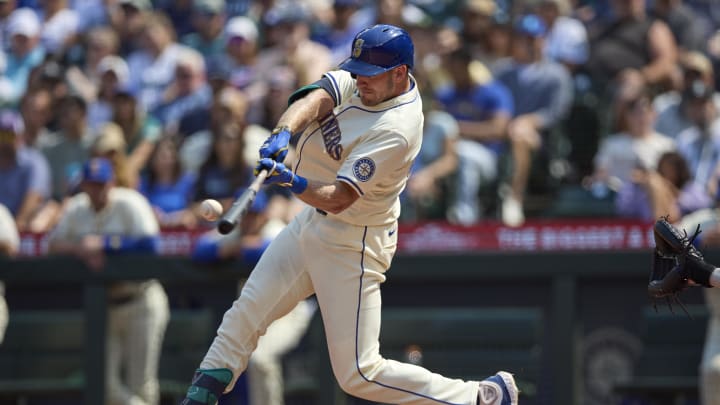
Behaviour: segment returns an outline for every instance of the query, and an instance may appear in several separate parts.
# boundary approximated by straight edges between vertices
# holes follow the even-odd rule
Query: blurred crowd
[[[425,127],[423,146],[403,197],[402,221],[443,220],[469,226],[485,219],[498,219],[513,227],[534,216],[617,216],[646,219],[667,215],[675,222],[690,213],[715,207],[720,173],[720,97],[716,80],[720,55],[720,4],[707,0],[207,0],[0,0],[0,204],[8,208],[20,232],[46,233],[58,225],[70,197],[78,192],[82,165],[94,156],[112,161],[116,186],[138,190],[150,203],[160,226],[196,229],[209,226],[199,214],[198,203],[209,197],[228,206],[251,180],[258,149],[286,107],[288,96],[296,89],[313,82],[349,55],[353,36],[363,28],[380,22],[403,26],[416,41],[414,76],[424,97]],[[272,234],[297,211],[298,202],[285,190],[269,188],[256,205],[257,220],[246,227],[247,235]]]

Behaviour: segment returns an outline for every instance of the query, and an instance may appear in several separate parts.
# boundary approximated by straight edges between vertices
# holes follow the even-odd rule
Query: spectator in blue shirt
[[[206,106],[212,101],[212,91],[206,80],[204,59],[200,53],[189,48],[184,48],[179,51],[177,55],[174,78],[163,92],[159,104],[151,111],[151,115],[158,119],[167,132],[174,133],[178,127],[181,120],[185,115],[201,107]]]
[[[50,179],[50,173],[47,161],[36,149],[24,147],[22,139],[22,125],[21,120],[17,114],[11,111],[1,111],[0,116],[0,203],[6,206],[14,216],[18,230],[23,231],[28,229],[33,217],[41,208],[48,198],[51,190]]]
[[[456,184],[456,199],[449,209],[448,216],[451,221],[467,225],[477,222],[481,216],[478,194],[482,185],[490,183],[496,180],[498,172],[497,168],[499,155],[505,150],[508,124],[512,118],[514,108],[512,96],[505,86],[491,77],[489,71],[478,61],[473,62],[470,52],[461,48],[447,57],[447,69],[454,82],[450,85],[439,90],[436,96],[443,109],[452,115],[458,121],[460,138],[456,145],[459,158],[458,177]],[[475,78],[471,73],[471,67],[475,73]]]
[[[252,167],[246,163],[243,156],[244,142],[240,128],[233,124],[224,125],[216,134],[215,132],[210,154],[200,169],[193,200],[197,203],[208,198],[217,199],[226,209],[230,206],[237,190],[247,185],[252,178]]]
[[[159,140],[150,159],[150,164],[146,175],[141,180],[139,191],[147,197],[153,209],[161,227],[182,227],[190,229],[194,228],[197,223],[197,219],[191,209],[193,193],[195,184],[195,175],[188,173],[183,173],[178,155],[178,144],[174,137],[167,136]]]
[[[571,78],[565,67],[544,57],[546,27],[540,18],[535,15],[522,16],[515,24],[512,44],[512,58],[506,65],[498,68],[497,77],[510,91],[515,103],[515,114],[507,129],[512,149],[513,169],[509,195],[504,198],[502,206],[502,219],[508,226],[517,226],[524,222],[523,200],[530,170],[532,154],[539,149],[543,143],[542,136],[558,124],[568,112],[573,98],[573,86]]]

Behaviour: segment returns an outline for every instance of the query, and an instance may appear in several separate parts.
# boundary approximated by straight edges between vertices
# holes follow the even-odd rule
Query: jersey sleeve
[[[288,100],[288,104],[291,104],[295,101],[303,97],[310,91],[321,88],[325,90],[334,99],[335,106],[339,106],[343,101],[352,96],[355,86],[354,80],[348,72],[339,70],[325,73],[321,79],[309,85],[302,87],[294,92]]]
[[[376,135],[370,135],[367,140],[354,147],[342,165],[337,175],[337,180],[347,183],[361,196],[373,190],[383,179],[388,174],[395,174],[402,169],[410,166],[406,160],[408,143],[402,136],[394,133],[384,133]]]
[[[332,91],[331,95],[335,101],[337,106],[341,105],[341,104],[352,96],[355,90],[355,79],[352,78],[350,73],[341,70],[327,72],[322,78],[327,78],[331,86]]]

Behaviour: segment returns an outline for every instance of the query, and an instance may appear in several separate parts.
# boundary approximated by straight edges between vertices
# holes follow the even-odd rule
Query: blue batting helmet
[[[340,68],[353,74],[363,76],[374,76],[404,64],[409,68],[413,68],[414,48],[412,40],[406,31],[398,27],[391,25],[380,24],[363,30],[356,35],[352,43],[351,56],[340,64]]]

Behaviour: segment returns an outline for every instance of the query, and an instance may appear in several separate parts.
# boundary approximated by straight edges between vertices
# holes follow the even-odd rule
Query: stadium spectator
[[[653,103],[658,115],[655,127],[657,131],[676,139],[678,134],[693,125],[689,118],[692,113],[691,109],[697,107],[695,100],[695,93],[690,88],[693,82],[699,81],[712,90],[715,86],[714,71],[710,60],[700,52],[691,51],[681,55],[679,66],[682,76],[680,88],[676,91],[670,91],[659,95]],[[716,107],[720,107],[720,96],[716,93],[712,96]]]
[[[26,92],[20,101],[20,112],[23,122],[24,132],[23,136],[26,146],[35,147],[42,150],[45,147],[49,146],[55,142],[54,134],[51,133],[47,127],[53,115],[51,110],[53,101],[50,93],[46,89]]]
[[[0,204],[0,257],[11,258],[15,256],[19,251],[20,239],[18,231],[13,218],[10,212],[4,205]],[[2,343],[8,322],[8,310],[7,303],[5,299],[4,289],[4,283],[0,282],[0,344]]]
[[[436,97],[443,110],[449,113],[458,121],[459,135],[457,142],[458,171],[454,199],[448,211],[448,217],[451,222],[467,225],[476,223],[484,214],[479,198],[480,190],[484,185],[492,184],[497,178],[499,157],[507,148],[508,126],[514,113],[514,105],[512,96],[506,86],[492,77],[485,67],[478,62],[473,62],[471,54],[466,49],[460,49],[445,57],[448,73],[454,84],[437,90]]]
[[[117,33],[109,27],[97,27],[92,29],[82,36],[82,52],[81,61],[76,64],[71,64],[66,71],[66,80],[71,91],[80,95],[89,103],[93,102],[96,98],[101,79],[103,73],[100,63],[104,58],[118,54],[119,48],[119,39]]]
[[[112,162],[114,177],[115,186],[135,189],[139,181],[139,173],[135,167],[130,165],[128,156],[126,151],[127,145],[122,128],[114,122],[109,122],[102,126],[98,132],[94,142],[91,148],[91,156],[104,158]]]
[[[648,171],[657,169],[658,159],[665,153],[676,149],[675,143],[672,139],[654,131],[653,126],[655,114],[652,108],[650,95],[645,87],[631,87],[616,98],[615,110],[620,112],[618,119],[618,132],[603,139],[594,160],[595,169],[591,181],[599,197],[606,195],[610,190],[617,191],[626,183],[631,180],[636,169]]]
[[[194,211],[198,212],[197,207],[202,200],[209,198],[218,200],[226,209],[230,206],[238,189],[247,185],[252,178],[252,166],[247,163],[244,158],[244,145],[241,128],[233,124],[227,124],[219,128],[217,132],[213,133],[213,140],[209,155],[199,170],[193,200],[195,204]]]
[[[156,217],[161,227],[181,227],[192,230],[197,224],[197,219],[191,209],[195,184],[195,177],[193,173],[183,172],[179,156],[179,147],[176,138],[168,135],[159,140],[149,160],[149,167],[141,179],[139,190],[148,200],[153,208]]]
[[[209,112],[209,117],[207,129],[201,130],[187,137],[182,143],[180,155],[184,170],[197,173],[202,165],[212,152],[212,145],[226,126],[237,126],[241,134],[242,142],[246,145],[243,149],[243,158],[246,164],[252,166],[257,159],[257,150],[269,134],[269,130],[254,124],[248,124],[246,118],[249,104],[247,99],[243,93],[233,88],[226,88],[215,96]]]
[[[161,97],[155,107],[149,111],[152,116],[160,121],[166,133],[175,133],[183,116],[210,103],[212,99],[212,90],[207,82],[205,74],[205,63],[201,54],[189,48],[179,50],[177,54],[176,66],[173,80],[169,84],[163,91]]]
[[[268,71],[270,67],[286,64],[296,72],[299,85],[303,86],[313,83],[332,67],[332,55],[327,47],[310,39],[310,32],[311,16],[308,9],[300,3],[289,2],[285,3],[278,3],[266,12],[262,18],[267,28],[267,39],[270,47],[262,49],[256,67],[261,74]],[[263,74],[262,79],[268,79]]]
[[[706,189],[693,181],[687,164],[682,156],[677,152],[673,151],[664,153],[659,159],[656,170],[640,168],[634,168],[630,180],[621,187],[615,199],[616,212],[621,216],[637,218],[649,221],[665,216],[674,224],[687,214],[710,207],[713,201]]]
[[[506,225],[517,226],[524,222],[523,202],[529,175],[533,153],[539,150],[543,144],[543,137],[560,123],[567,113],[573,100],[573,88],[571,78],[565,67],[544,57],[546,27],[540,18],[535,15],[524,15],[515,22],[512,43],[512,58],[497,69],[496,78],[509,89],[513,97],[515,105],[514,115],[508,127],[513,167],[510,183],[510,190],[503,200],[501,210],[502,220]]]
[[[125,57],[142,48],[142,40],[143,33],[149,18],[151,23],[152,4],[150,0],[120,0],[114,5],[107,8],[110,15],[110,25],[114,31],[118,34],[120,46],[120,55]]]
[[[53,134],[56,142],[44,148],[43,152],[47,159],[51,169],[52,177],[52,196],[54,200],[60,202],[70,195],[76,185],[82,166],[89,157],[90,149],[94,136],[87,126],[87,114],[86,105],[83,99],[77,96],[70,96],[60,102],[59,121],[59,131]]]
[[[704,188],[708,187],[714,172],[720,161],[720,123],[718,110],[713,100],[714,90],[706,85],[701,81],[694,81],[687,91],[693,94],[687,97],[693,101],[688,108],[689,114],[688,118],[693,125],[678,134],[677,139],[678,150],[688,162],[693,179]]]
[[[351,48],[355,34],[364,28],[372,25],[372,15],[363,8],[363,0],[333,0],[329,20],[324,24],[320,24],[320,29],[313,34],[313,39],[329,48],[332,55],[332,64],[337,65],[345,59],[347,54],[347,50]]]
[[[82,170],[82,192],[71,198],[56,228],[50,233],[48,249],[50,253],[73,255],[84,261],[90,270],[101,271],[105,264],[106,256],[121,254],[151,254],[157,252],[159,228],[147,200],[137,191],[114,186],[113,166],[107,159],[94,158],[85,163]],[[113,405],[137,404],[142,405],[159,403],[158,365],[164,332],[169,318],[168,299],[162,286],[155,280],[116,282],[109,287],[107,350],[106,403]]]
[[[7,31],[10,36],[10,46],[7,56],[7,67],[4,74],[9,80],[13,87],[8,99],[9,103],[16,103],[23,95],[27,87],[32,69],[41,64],[45,57],[45,50],[38,40],[42,29],[40,21],[34,11],[28,8],[21,8],[14,11],[8,18]]]
[[[192,19],[193,31],[185,35],[180,37],[183,44],[194,49],[202,54],[207,62],[216,58],[224,52],[225,38],[224,40],[223,30],[226,21],[225,12],[225,0],[194,0],[192,10]]]
[[[125,87],[129,79],[129,72],[127,64],[120,56],[108,55],[101,60],[97,67],[98,83],[93,88],[96,92],[90,100],[88,104],[88,124],[92,131],[97,131],[101,125],[105,124],[113,119],[113,107],[115,98]]]
[[[28,229],[33,218],[46,202],[51,193],[51,187],[50,172],[47,161],[43,155],[33,148],[29,148],[24,145],[22,138],[23,129],[21,118],[13,111],[5,110],[0,113],[0,203],[7,207],[15,218],[16,225],[19,231],[24,231]]]
[[[493,70],[497,61],[500,57],[506,55],[497,55],[492,42],[496,23],[494,17],[497,10],[497,3],[493,0],[464,0],[463,5],[460,10],[460,18],[462,23],[462,27],[460,33],[460,40],[462,45],[468,47],[474,60],[478,60],[490,69]]]
[[[297,77],[294,71],[288,66],[275,66],[268,72],[267,91],[263,98],[262,109],[262,119],[260,123],[264,128],[269,129],[273,128],[280,116],[287,107],[287,101],[293,92],[299,87],[297,83]]]
[[[42,27],[41,42],[48,54],[58,60],[63,59],[67,50],[77,42],[80,29],[80,15],[74,10],[68,7],[68,0],[45,0],[41,2],[42,6],[40,14],[42,22]]]
[[[178,37],[182,38],[182,37],[191,33],[194,31],[193,22],[193,12],[194,0],[154,0],[155,9],[164,13],[170,19]]]
[[[128,156],[128,164],[132,172],[141,172],[146,166],[147,162],[155,144],[162,134],[162,129],[160,123],[154,118],[148,115],[138,104],[136,99],[131,93],[120,91],[115,94],[113,101],[112,121],[120,127],[125,140],[126,148],[125,152]]]
[[[8,0],[6,1],[0,1],[0,48],[3,52],[7,51],[10,47],[10,35],[8,31],[8,25],[9,17],[13,11],[17,8],[17,0]]]
[[[457,143],[460,131],[457,120],[447,112],[436,110],[425,113],[426,120],[423,129],[423,138],[420,152],[415,162],[407,187],[406,192],[401,201],[403,203],[402,220],[406,222],[431,219],[447,219],[447,201],[452,193],[448,189],[451,182],[447,181],[448,176],[456,172],[458,164],[458,156],[459,150]]]
[[[666,23],[672,33],[679,48],[684,51],[705,51],[707,44],[707,39],[710,35],[712,31],[712,27],[707,19],[695,12],[692,8],[687,6],[682,0],[654,0],[654,5],[653,12],[654,16]]]
[[[173,80],[182,50],[188,48],[175,42],[175,32],[170,22],[164,14],[152,13],[144,16],[140,39],[141,48],[129,55],[127,60],[130,74],[129,90],[137,96],[140,106],[150,111],[160,104],[163,99],[163,94],[167,87]]]
[[[262,79],[261,69],[257,66],[260,49],[258,27],[249,17],[239,16],[229,20],[225,28],[225,54],[216,61],[210,62],[214,66],[226,66],[228,70],[229,85],[241,90],[248,98],[250,103],[249,122],[259,122],[261,118],[261,105],[267,89]]]
[[[570,16],[571,8],[569,0],[541,0],[537,7],[537,12],[548,28],[544,52],[547,57],[563,64],[572,72],[586,63],[589,57],[589,50],[588,35],[585,26],[578,20]]]
[[[646,0],[612,0],[611,3],[614,17],[600,34],[591,41],[591,55],[587,65],[597,83],[598,89],[602,89],[609,82],[625,69],[635,69],[639,70],[648,84],[654,86],[666,87],[671,83],[678,55],[677,46],[671,31],[664,22],[650,18],[646,11]]]

